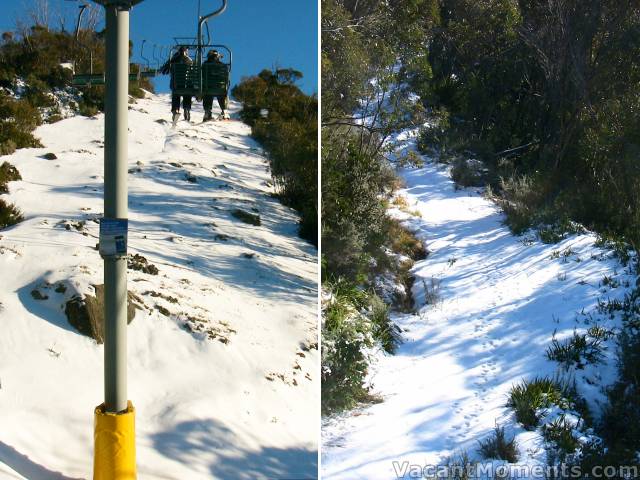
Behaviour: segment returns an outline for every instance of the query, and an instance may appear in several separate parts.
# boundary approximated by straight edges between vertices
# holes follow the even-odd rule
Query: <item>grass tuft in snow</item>
[[[479,441],[479,451],[484,459],[492,459],[505,460],[511,463],[516,463],[518,460],[518,446],[514,436],[508,440],[503,427],[496,426],[494,432],[493,436],[487,439]]]
[[[382,299],[373,293],[370,297],[370,307],[368,316],[373,325],[373,333],[374,337],[381,345],[387,353],[394,353],[400,340],[400,329],[390,320],[390,307],[384,303]]]
[[[584,368],[586,364],[595,364],[600,362],[603,358],[603,352],[605,347],[602,343],[613,336],[612,332],[600,326],[594,326],[589,328],[586,334],[581,334],[574,332],[571,338],[561,342],[554,338],[552,339],[552,343],[547,349],[546,354],[548,358],[561,364],[567,369],[573,366],[579,369]]]
[[[565,415],[561,415],[549,423],[543,425],[542,430],[543,436],[547,442],[552,443],[562,459],[568,454],[572,454],[580,445],[579,441],[575,438],[573,433],[576,425],[567,419]]]
[[[446,476],[440,476],[438,477],[444,480],[470,480],[472,477],[471,472],[473,472],[474,463],[471,460],[467,451],[460,451],[447,458],[443,464],[447,466],[446,472]]]
[[[427,305],[435,305],[441,300],[441,296],[440,292],[441,288],[441,280],[432,276],[427,283],[426,279],[422,281],[424,289],[424,300]]]
[[[571,404],[570,399],[572,396],[568,387],[562,384],[559,380],[546,377],[540,377],[530,381],[524,380],[520,383],[513,386],[510,391],[507,406],[513,409],[515,413],[517,421],[522,424],[525,429],[530,430],[534,430],[538,425],[542,415],[541,410],[556,405],[562,408],[570,408]]]
[[[1,199],[0,200],[0,229],[16,224],[23,220],[24,218],[20,210],[12,204],[8,203]]]

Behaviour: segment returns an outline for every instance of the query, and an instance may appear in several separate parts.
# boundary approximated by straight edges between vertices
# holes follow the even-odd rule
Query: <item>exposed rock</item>
[[[104,285],[94,285],[96,296],[87,295],[83,298],[77,295],[73,297],[66,303],[65,312],[69,323],[81,334],[91,337],[99,344],[104,343]],[[140,299],[131,292],[128,292],[127,317],[127,322],[130,323],[134,319],[136,309],[141,308],[133,302],[141,302]]]
[[[50,152],[43,155],[42,158],[46,159],[47,160],[54,160],[58,159],[57,155],[54,155],[56,154]]]
[[[44,294],[42,294],[39,290],[35,289],[31,291],[31,296],[36,300],[46,300],[49,298],[48,295]]]

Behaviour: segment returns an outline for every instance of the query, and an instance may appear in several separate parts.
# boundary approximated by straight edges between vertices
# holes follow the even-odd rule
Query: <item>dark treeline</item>
[[[76,73],[89,73],[93,56],[93,72],[98,73],[104,72],[104,32],[97,32],[93,30],[80,30],[77,41],[74,34],[40,25],[35,25],[15,34],[7,33],[3,34],[0,44],[0,86],[5,89],[0,91],[0,155],[8,154],[17,148],[39,146],[38,142],[31,134],[35,127],[43,122],[42,112],[47,111],[46,121],[52,123],[61,119],[55,99],[51,94],[56,90],[70,89],[72,78],[72,71],[60,64],[74,64]],[[104,109],[104,87],[92,87],[78,91],[70,92],[78,98],[71,107],[75,107],[80,114],[91,116]],[[139,98],[143,96],[142,88],[153,91],[153,87],[147,79],[142,79],[137,83],[130,83],[130,94]]]
[[[264,70],[255,76],[243,79],[232,91],[233,96],[244,105],[240,115],[243,121],[252,127],[252,136],[263,145],[268,154],[272,175],[278,196],[286,204],[296,209],[301,215],[299,235],[317,246],[318,236],[317,176],[318,172],[318,102],[315,95],[311,96],[305,94],[294,84],[303,77],[300,72],[290,69],[279,69],[274,71]]]
[[[452,162],[454,179],[464,184],[483,183],[505,211],[508,225],[517,233],[536,228],[542,241],[556,241],[583,225],[600,233],[605,243],[640,246],[640,2],[628,0],[322,0],[322,220],[323,282],[330,299],[323,306],[323,411],[347,408],[368,396],[363,383],[367,365],[365,352],[376,330],[370,308],[361,297],[380,261],[380,250],[391,243],[396,234],[385,217],[386,200],[396,181],[385,157],[394,154],[383,147],[386,138],[397,129],[430,121],[419,133],[418,149],[437,160]],[[606,443],[584,447],[580,462],[634,462],[634,452],[640,451],[640,433],[629,424],[640,425],[640,363],[637,356],[640,294],[634,293],[624,301],[625,331],[619,336],[620,358],[619,380],[609,391],[609,405],[593,425]],[[482,160],[482,173],[465,171],[469,156]]]
[[[509,223],[517,231],[544,223],[557,223],[569,218],[608,235],[622,236],[637,245],[640,238],[640,136],[639,123],[640,5],[637,1],[614,0],[479,1],[463,0],[440,0],[440,19],[429,40],[429,56],[433,77],[427,88],[420,93],[426,104],[444,106],[451,115],[453,129],[466,140],[460,144],[475,151],[493,171],[492,186],[509,201],[524,206],[520,213],[516,204]],[[513,181],[525,175],[528,182]]]

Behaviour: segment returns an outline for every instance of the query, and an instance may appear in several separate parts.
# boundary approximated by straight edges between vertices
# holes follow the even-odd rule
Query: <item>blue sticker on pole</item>
[[[127,252],[128,219],[101,218],[100,222],[99,249],[100,255],[104,257],[113,257],[126,256]]]

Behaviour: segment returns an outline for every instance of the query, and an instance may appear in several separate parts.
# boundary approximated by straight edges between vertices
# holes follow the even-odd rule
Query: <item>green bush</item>
[[[55,105],[55,100],[53,99],[49,85],[31,74],[26,80],[26,86],[24,96],[23,98],[36,108],[48,108]]]
[[[12,204],[7,203],[2,199],[0,199],[0,229],[2,229],[15,224],[21,222],[24,218],[22,214],[19,209]]]
[[[370,267],[369,258],[380,256],[381,248],[392,237],[387,235],[389,227],[385,205],[381,199],[390,188],[390,183],[395,178],[387,174],[387,169],[378,154],[365,149],[360,150],[358,137],[345,132],[343,136],[335,132],[323,131],[322,169],[322,228],[323,250],[327,271],[334,275],[354,280]]]
[[[453,163],[451,170],[451,177],[458,186],[465,187],[478,187],[483,186],[485,182],[484,175],[484,168],[478,160],[463,158],[457,158]]]
[[[323,308],[322,345],[322,368],[321,372],[322,390],[321,405],[324,414],[351,408],[359,402],[370,399],[369,390],[363,386],[368,368],[368,360],[365,350],[373,345],[372,325],[360,311],[366,304],[366,293],[343,282],[326,285],[332,297]]]
[[[496,426],[494,431],[494,435],[487,439],[479,441],[479,451],[484,459],[492,459],[505,460],[510,463],[517,463],[519,456],[517,443],[514,436],[509,440],[508,440],[504,431],[504,428]]]
[[[16,167],[5,161],[0,166],[0,193],[9,193],[7,182],[21,180],[22,178]]]
[[[41,122],[41,118],[38,110],[25,100],[15,100],[7,96],[0,94],[0,144],[5,145],[5,150],[10,151],[13,143],[16,148],[38,147],[42,145],[31,133]]]
[[[17,148],[17,144],[12,140],[5,140],[4,142],[0,142],[0,156],[13,154],[15,152]]]

